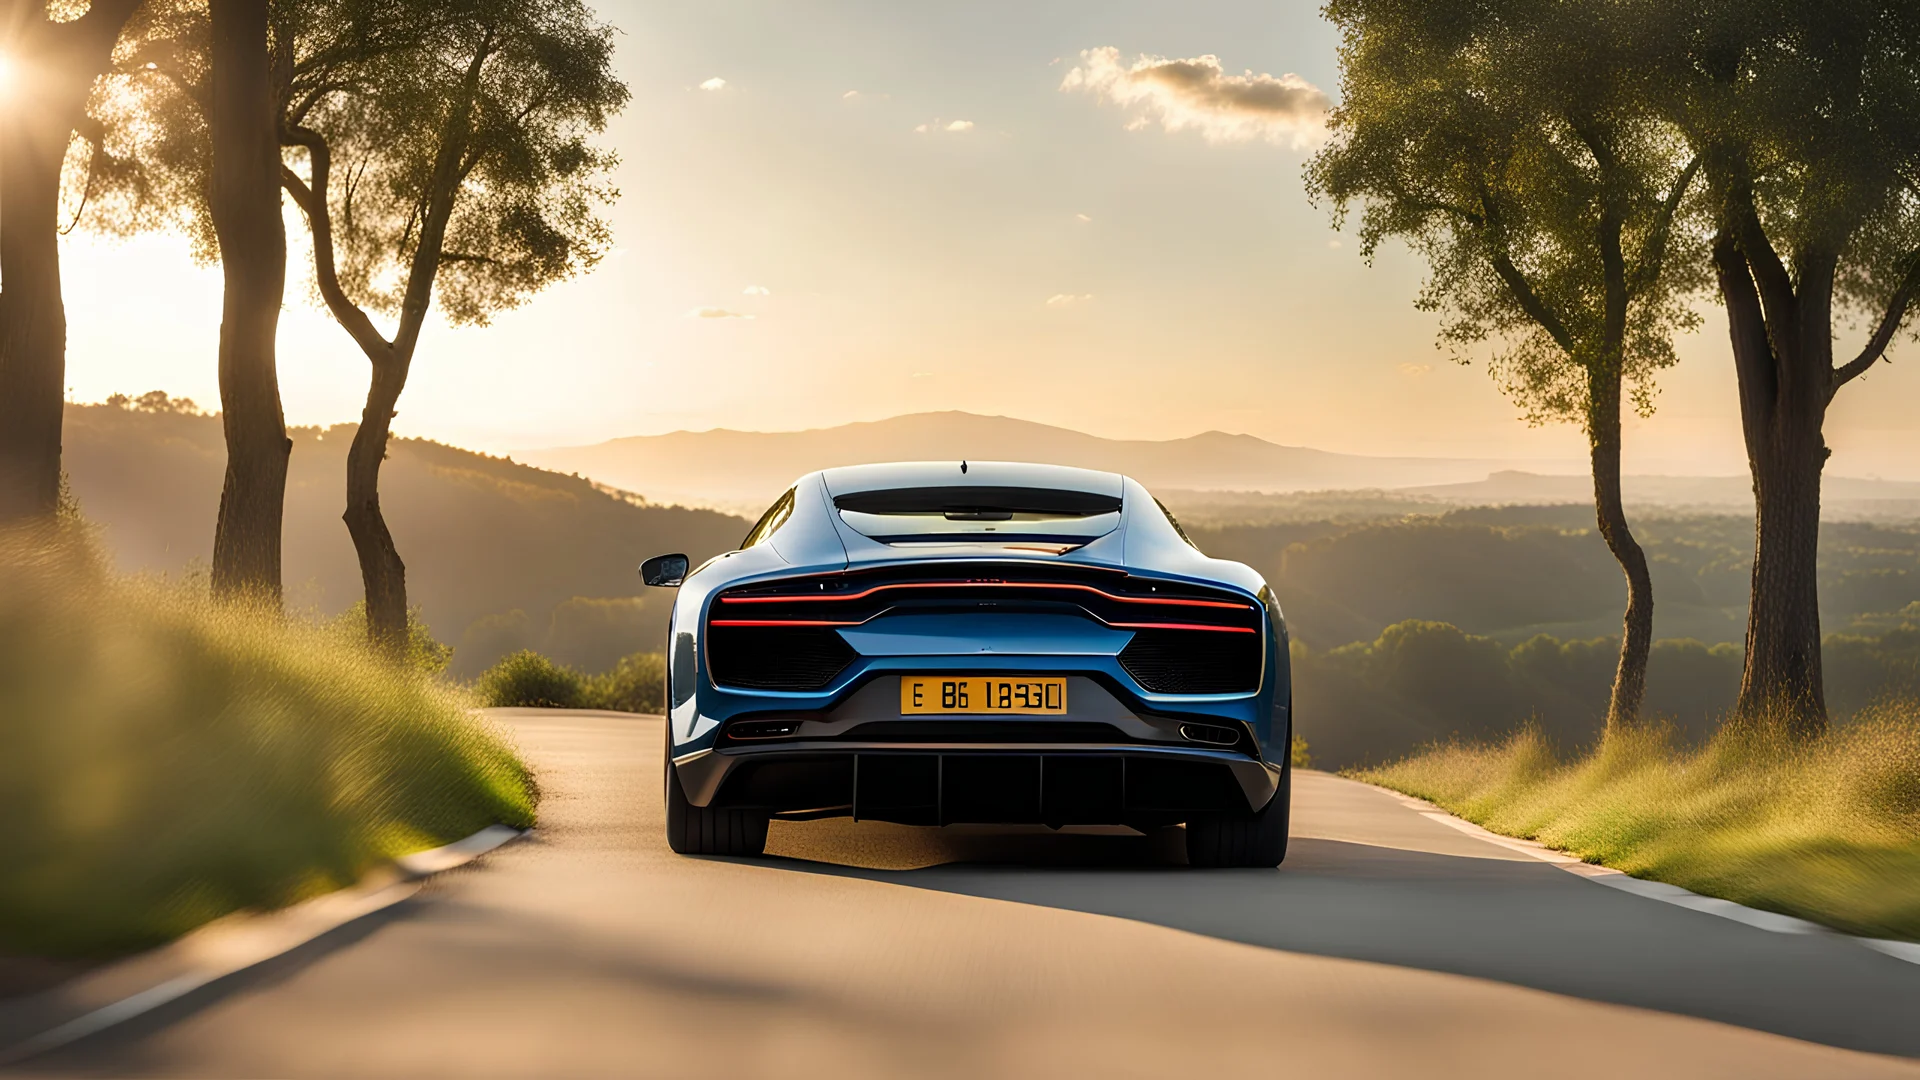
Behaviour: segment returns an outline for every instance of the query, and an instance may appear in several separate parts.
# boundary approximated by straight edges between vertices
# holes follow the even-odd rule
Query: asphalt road
[[[539,832],[433,884],[416,897],[274,961],[28,1064],[21,1071],[47,1075],[860,1077],[1397,1076],[1920,1077],[1920,968],[1829,935],[1781,935],[1609,889],[1422,817],[1386,794],[1318,773],[1297,776],[1292,852],[1280,871],[1188,871],[1175,835],[970,829],[919,830],[874,823],[775,823],[766,861],[680,858],[666,850],[661,822],[659,720],[515,710],[501,715],[538,769],[545,796]]]

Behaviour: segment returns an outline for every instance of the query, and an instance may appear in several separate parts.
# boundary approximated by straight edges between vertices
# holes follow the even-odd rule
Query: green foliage
[[[1612,731],[1586,755],[1562,762],[1538,729],[1524,729],[1496,745],[1450,742],[1395,764],[1356,773],[1359,778],[1424,798],[1497,832],[1534,839],[1587,860],[1756,907],[1792,914],[1855,933],[1920,940],[1920,704],[1885,704],[1812,743],[1763,732],[1728,730],[1698,749],[1678,746],[1670,729],[1654,726]]]
[[[664,712],[666,680],[664,653],[636,653],[621,659],[612,670],[590,679],[587,685],[587,699],[593,708],[637,713],[656,714]]]
[[[1560,746],[1586,746],[1599,737],[1617,659],[1617,637],[1564,641],[1540,634],[1511,648],[1445,623],[1410,621],[1389,626],[1376,640],[1319,652],[1297,642],[1292,650],[1296,726],[1330,765],[1349,766],[1408,753],[1421,744],[1451,738],[1495,740],[1523,727]],[[1651,650],[1645,713],[1671,725],[1676,736],[1700,743],[1712,737],[1736,701],[1744,656],[1739,645],[1668,639],[1656,642]],[[1841,715],[1870,711],[1876,701],[1920,694],[1920,623],[1873,638],[1837,634],[1826,639],[1829,694]]]
[[[1469,7],[1404,0],[1331,0],[1325,13],[1341,30],[1342,99],[1328,119],[1333,138],[1307,169],[1309,189],[1332,202],[1338,219],[1353,203],[1362,203],[1361,249],[1369,259],[1388,237],[1402,237],[1424,257],[1431,271],[1419,306],[1445,314],[1441,339],[1463,363],[1482,343],[1496,342],[1493,369],[1530,421],[1571,420],[1595,433],[1618,424],[1618,382],[1624,378],[1641,413],[1651,412],[1654,372],[1675,362],[1670,336],[1699,322],[1683,296],[1703,281],[1697,262],[1670,251],[1674,221],[1695,176],[1678,130],[1661,119],[1639,86],[1638,57],[1619,40],[1620,6],[1601,0],[1497,0]]]
[[[24,535],[0,538],[0,814],[9,824],[6,873],[0,876],[0,952],[33,955],[102,955],[152,945],[234,910],[282,906],[353,882],[382,860],[460,838],[490,824],[531,825],[536,794],[532,778],[499,733],[469,715],[465,698],[432,678],[383,662],[333,628],[212,604],[201,588],[113,578],[84,535],[70,530],[55,543]]]
[[[1811,304],[1806,317],[1821,320],[1817,331],[1792,331],[1808,340],[1829,341],[1828,310],[1866,317],[1868,330],[1878,323],[1916,268],[1915,253],[1920,250],[1920,198],[1913,181],[1920,164],[1920,17],[1910,0],[1727,0],[1681,5],[1639,0],[1622,8],[1636,51],[1645,58],[1647,91],[1701,156],[1714,193],[1707,227],[1733,235],[1763,294],[1773,292],[1775,275]],[[1851,352],[1831,358],[1831,348],[1817,356],[1816,371],[1853,359]],[[1773,347],[1798,351],[1790,338]],[[1893,309],[1896,325],[1906,312]]]
[[[665,665],[662,653],[636,653],[620,659],[609,671],[590,676],[528,649],[507,656],[481,674],[475,685],[476,696],[487,707],[526,707],[592,709],[654,714],[663,712],[665,703]]]
[[[1188,527],[1208,554],[1246,562],[1264,574],[1279,594],[1294,636],[1322,651],[1350,641],[1373,641],[1387,626],[1410,618],[1446,622],[1512,646],[1541,631],[1563,639],[1618,634],[1625,584],[1593,526],[1590,507],[1483,507],[1397,520]],[[1637,523],[1662,605],[1656,613],[1657,635],[1716,643],[1743,639],[1754,533],[1751,515],[1645,512]],[[1830,521],[1823,526],[1819,560],[1822,624],[1833,630],[1876,638],[1902,623],[1893,613],[1920,596],[1920,526]]]
[[[591,268],[611,242],[598,210],[618,194],[605,180],[618,158],[592,141],[628,96],[612,69],[613,31],[578,0],[466,0],[453,4],[415,0],[334,0],[330,3],[289,2],[276,5],[276,28],[299,54],[318,58],[342,52],[341,77],[287,95],[285,121],[303,139],[309,132],[326,142],[341,182],[330,196],[341,284],[353,304],[398,315],[423,267],[432,279],[440,310],[455,324],[485,324],[493,313],[516,306],[546,286]],[[447,213],[443,251],[421,248],[440,239],[422,224]],[[365,38],[351,36],[355,19],[369,28]]]
[[[334,145],[335,168],[352,181],[337,185],[334,217],[342,283],[357,305],[389,314],[401,308],[430,199],[435,163],[458,99],[475,103],[455,168],[462,190],[448,225],[435,286],[441,311],[454,323],[481,323],[551,284],[591,268],[611,241],[598,209],[618,194],[605,179],[618,159],[592,142],[628,94],[611,70],[613,32],[577,0],[277,0],[271,6],[271,44],[278,71],[276,110],[286,130],[316,131]],[[68,175],[68,211],[89,228],[119,236],[146,230],[185,231],[205,262],[218,259],[207,208],[209,99],[208,18],[205,0],[156,0],[142,5],[116,49],[114,72],[102,81],[90,104],[89,166]],[[464,76],[477,62],[480,77],[470,92]]]
[[[1289,748],[1290,764],[1296,768],[1309,768],[1313,766],[1313,761],[1308,742],[1298,734],[1294,734],[1291,739]]]
[[[504,658],[481,674],[475,685],[476,694],[483,705],[491,707],[586,708],[586,677],[574,669],[558,664],[531,650],[522,650]]]

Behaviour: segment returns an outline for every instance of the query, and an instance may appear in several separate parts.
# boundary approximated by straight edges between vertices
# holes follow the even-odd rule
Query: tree
[[[315,290],[374,367],[366,409],[349,458],[347,523],[361,561],[372,639],[396,650],[405,639],[405,571],[379,506],[378,479],[392,418],[437,288],[441,312],[452,322],[479,324],[544,287],[594,265],[608,238],[594,208],[616,195],[602,180],[615,159],[588,142],[627,94],[611,73],[611,31],[593,21],[579,0],[308,0],[273,0],[270,7],[271,79],[265,99],[277,126],[275,180],[306,213],[315,241]],[[95,190],[88,225],[111,232],[183,227],[204,259],[220,247],[208,202],[212,185],[208,119],[212,112],[207,11],[201,0],[148,0],[117,66],[115,92],[94,103],[109,160],[133,162]],[[398,317],[390,339],[374,318]]]
[[[1580,423],[1588,436],[1598,528],[1625,575],[1629,589],[1619,660],[1607,713],[1610,726],[1636,718],[1642,701],[1652,634],[1653,596],[1647,561],[1623,510],[1620,470],[1623,403],[1651,412],[1654,374],[1674,362],[1671,334],[1697,321],[1685,303],[1691,264],[1672,257],[1676,221],[1698,172],[1672,128],[1649,109],[1635,84],[1633,56],[1610,45],[1610,5],[1596,0],[1495,0],[1465,8],[1414,0],[1331,0],[1325,13],[1342,28],[1343,100],[1330,117],[1332,140],[1308,166],[1309,190],[1332,201],[1337,222],[1355,202],[1363,204],[1362,250],[1369,259],[1390,236],[1404,239],[1427,260],[1431,272],[1419,306],[1446,314],[1440,340],[1461,356],[1490,341],[1497,344],[1491,368],[1533,423],[1561,420]]]
[[[1695,0],[1689,4],[1647,3],[1635,15],[1663,81],[1658,98],[1701,157],[1712,196],[1712,264],[1727,315],[1756,509],[1756,535],[1744,669],[1736,716],[1775,721],[1804,736],[1827,727],[1816,577],[1821,476],[1829,452],[1822,429],[1834,395],[1880,360],[1907,321],[1920,280],[1920,9],[1908,0]],[[1864,317],[1871,328],[1851,357],[1836,363],[1836,317]]]
[[[594,209],[616,195],[602,180],[615,158],[589,142],[628,93],[611,71],[611,33],[576,0],[464,0],[400,22],[420,30],[418,41],[344,65],[349,76],[288,99],[281,124],[286,143],[305,150],[307,175],[283,167],[281,181],[307,216],[315,254],[315,283],[325,304],[373,367],[366,405],[348,455],[346,518],[365,584],[369,639],[394,654],[406,645],[406,570],[380,509],[379,476],[394,416],[436,288],[442,314],[451,322],[481,324],[548,285],[592,267],[607,243],[607,230]],[[327,34],[325,7],[286,4],[281,11],[282,34],[296,43]],[[398,318],[391,338],[375,326],[374,313]]]
[[[84,122],[86,101],[97,77],[106,71],[115,41],[139,0],[96,0],[77,18],[57,20],[47,0],[0,0],[0,59],[6,64],[4,108],[0,108],[0,523],[53,515],[59,507],[61,486],[61,430],[65,385],[66,318],[59,263],[58,240],[62,172],[75,128]]]
[[[210,0],[209,132],[211,173],[208,194],[209,218],[218,242],[225,287],[218,356],[223,425],[228,455],[214,543],[211,582],[215,595],[280,605],[282,516],[291,440],[287,437],[277,379],[276,334],[285,281],[286,245],[279,186],[280,154],[268,30],[269,0]]]

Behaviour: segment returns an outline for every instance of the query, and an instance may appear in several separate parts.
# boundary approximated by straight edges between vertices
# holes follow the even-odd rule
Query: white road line
[[[113,983],[119,965],[159,966],[180,972],[143,990],[112,1001],[0,1050],[0,1066],[18,1063],[160,1007],[214,981],[286,953],[352,921],[399,903],[418,892],[420,879],[464,864],[525,833],[497,824],[449,845],[397,858],[392,871],[374,874],[361,884],[270,913],[233,915],[206,925],[171,944],[86,975],[55,990],[84,999],[88,982]]]
[[[1883,954],[1920,965],[1920,944],[1849,935],[1804,919],[1750,907],[1720,898],[1705,896],[1668,883],[1637,878],[1616,869],[1590,863],[1537,842],[1497,834],[1447,812],[1433,804],[1379,785],[1367,784],[1427,818],[1494,845],[1517,851],[1593,882],[1631,894],[1734,921],[1769,932],[1793,934],[1826,934],[1851,940]]]

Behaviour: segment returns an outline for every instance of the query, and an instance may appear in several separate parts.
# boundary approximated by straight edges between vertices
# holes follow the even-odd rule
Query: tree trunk
[[[10,101],[0,113],[0,417],[0,523],[52,516],[59,501],[66,324],[58,252],[58,211],[60,176],[71,128],[30,103]]]
[[[1746,639],[1746,661],[1734,716],[1743,723],[1777,725],[1796,736],[1813,737],[1826,731],[1818,593],[1819,508],[1821,477],[1828,451],[1821,431],[1831,390],[1831,310],[1807,298],[1830,296],[1831,279],[1817,258],[1802,270],[1798,297],[1777,288],[1764,306],[1747,256],[1732,238],[1723,236],[1713,248],[1717,277],[1727,310],[1741,402],[1743,430],[1755,495],[1756,538]]]
[[[1736,713],[1743,718],[1778,722],[1795,735],[1815,736],[1825,731],[1828,721],[1824,700],[1821,629],[1818,607],[1817,563],[1821,475],[1827,453],[1818,427],[1789,422],[1779,426],[1752,464],[1756,511],[1756,539],[1746,640],[1746,661]]]
[[[1591,465],[1598,529],[1627,578],[1628,594],[1620,653],[1606,720],[1609,731],[1638,720],[1644,699],[1653,628],[1653,589],[1645,553],[1631,532],[1624,510],[1621,485],[1621,365],[1598,365],[1589,372],[1589,428]]]
[[[376,362],[362,421],[350,447],[347,466],[347,506],[343,518],[353,540],[363,579],[369,640],[376,649],[394,659],[404,657],[407,641],[407,597],[404,565],[383,516],[379,496],[379,478],[397,402],[404,385],[404,367]]]
[[[214,546],[212,582],[216,594],[230,599],[246,597],[278,607],[281,599],[281,548],[283,503],[291,443],[286,434],[277,378],[275,338],[284,289],[286,242],[281,215],[279,139],[268,53],[267,0],[212,0],[212,171],[210,209],[220,248],[225,289],[219,347],[219,379],[228,459]]]
[[[54,514],[59,504],[66,330],[58,245],[60,179],[65,156],[95,78],[108,66],[112,47],[137,0],[96,0],[80,18],[60,23],[48,21],[42,5],[0,4],[0,42],[16,60],[0,115],[0,524]]]

